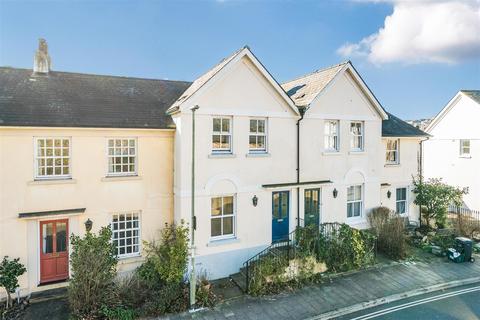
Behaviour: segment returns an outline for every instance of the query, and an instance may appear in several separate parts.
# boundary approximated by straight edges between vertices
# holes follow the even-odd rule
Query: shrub
[[[368,216],[368,220],[378,240],[377,239],[378,250],[382,252],[389,257],[395,259],[402,259],[406,257],[407,247],[405,236],[405,223],[404,219],[385,207],[379,207],[372,210],[372,211]]]
[[[15,292],[15,289],[19,287],[18,278],[26,272],[24,265],[19,262],[19,257],[12,260],[8,259],[8,256],[5,256],[2,261],[0,265],[0,286],[4,288],[7,294],[6,309],[13,305],[12,304],[11,294]]]
[[[93,233],[87,232],[83,238],[72,234],[70,238],[72,249],[70,260],[72,271],[72,275],[68,289],[68,296],[71,310],[74,317],[85,319],[89,319],[102,316],[101,309],[108,308],[117,304],[114,279],[116,275],[116,269],[117,261],[115,248],[111,241],[112,233],[110,227],[104,227],[99,231],[98,236]]]
[[[170,284],[176,284],[182,281],[187,267],[188,251],[188,237],[189,231],[182,220],[180,225],[171,224],[166,226],[161,232],[161,238],[159,243],[155,241],[151,242],[144,242],[144,248],[147,254],[146,261],[138,270],[140,276],[151,283]]]
[[[422,211],[422,217],[428,226],[430,226],[430,220],[435,220],[437,227],[442,228],[445,226],[447,215],[448,205],[453,204],[457,206],[461,205],[463,196],[469,192],[467,188],[460,189],[443,183],[441,179],[430,179],[426,182],[420,177],[416,178],[413,179],[415,198],[414,203],[420,206],[425,206],[425,212]]]

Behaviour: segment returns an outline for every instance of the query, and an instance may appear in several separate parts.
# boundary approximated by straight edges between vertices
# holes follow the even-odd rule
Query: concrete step
[[[247,293],[246,278],[245,274],[241,272],[239,272],[229,276],[230,278],[233,282],[235,284],[245,293]]]

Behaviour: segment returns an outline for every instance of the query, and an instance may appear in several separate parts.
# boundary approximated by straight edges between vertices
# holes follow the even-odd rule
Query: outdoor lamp
[[[335,188],[334,187],[333,193],[333,197],[336,198],[337,198],[338,192],[339,191]]]
[[[255,194],[254,197],[252,199],[253,206],[256,207],[258,203],[258,198]]]
[[[88,218],[86,222],[85,220],[85,228],[87,232],[90,232],[92,228],[93,224],[93,222]]]
[[[388,190],[387,192],[387,196],[390,200],[391,194],[392,194],[390,190]]]

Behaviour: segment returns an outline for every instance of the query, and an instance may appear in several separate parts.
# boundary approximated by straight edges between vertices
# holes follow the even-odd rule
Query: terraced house
[[[142,240],[151,240],[166,222],[190,221],[192,193],[192,116],[195,109],[195,201],[196,223],[195,239],[196,269],[214,279],[237,272],[244,261],[276,241],[284,239],[296,226],[326,222],[344,222],[359,228],[368,227],[367,214],[372,208],[384,205],[412,220],[418,220],[418,208],[414,206],[410,178],[419,172],[419,142],[428,135],[385,111],[351,63],[347,62],[314,72],[283,84],[278,83],[247,46],[240,49],[193,82],[142,79],[80,74],[52,71],[45,41],[41,41],[33,70],[0,68],[0,256],[20,257],[29,269],[21,284],[23,292],[35,291],[60,285],[69,277],[69,233],[83,234],[86,228],[111,225],[122,271],[132,270],[142,258]]]

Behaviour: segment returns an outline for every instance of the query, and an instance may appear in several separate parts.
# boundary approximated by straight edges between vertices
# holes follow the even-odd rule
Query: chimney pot
[[[51,59],[48,53],[48,46],[46,40],[40,37],[39,42],[38,49],[35,54],[34,59],[34,67],[33,69],[34,73],[43,73],[48,74],[48,73],[51,69]]]

